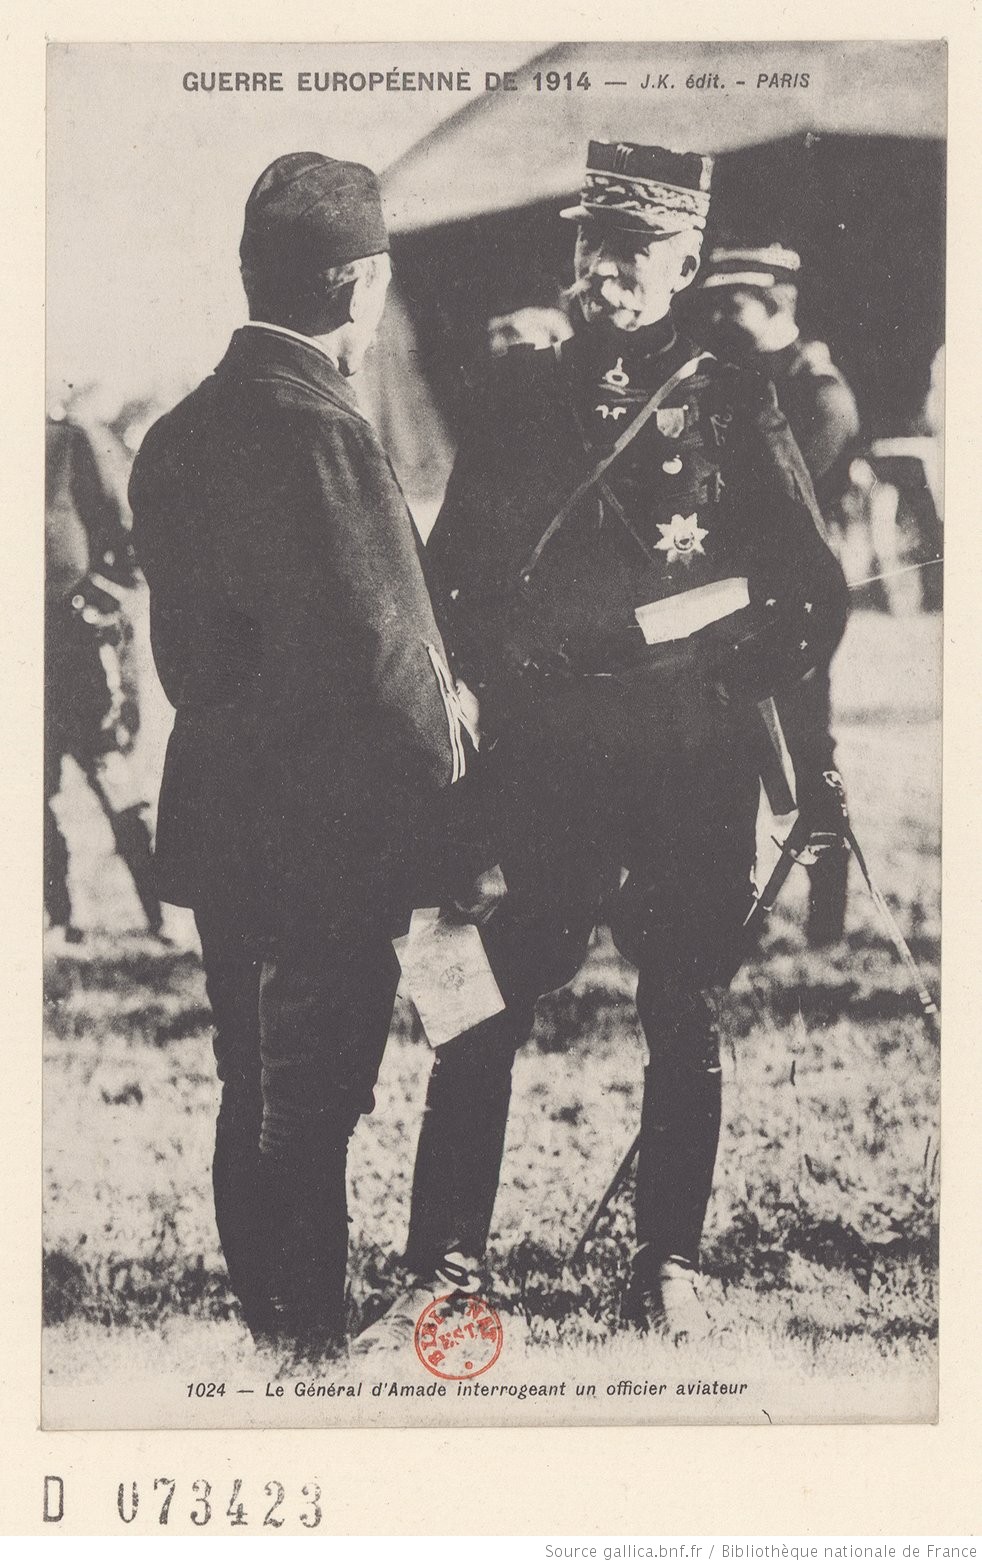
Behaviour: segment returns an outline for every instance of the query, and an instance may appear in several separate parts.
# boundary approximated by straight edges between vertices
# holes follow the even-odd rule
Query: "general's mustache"
[[[603,297],[606,288],[606,296],[614,302],[628,304],[633,302],[636,296],[636,289],[631,289],[617,279],[604,275],[589,273],[576,280],[565,291],[565,297],[570,300],[578,300],[588,296]]]

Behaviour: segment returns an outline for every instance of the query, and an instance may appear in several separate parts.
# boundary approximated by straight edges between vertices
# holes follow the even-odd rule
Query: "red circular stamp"
[[[415,1327],[414,1344],[418,1358],[425,1368],[438,1377],[449,1380],[473,1378],[486,1372],[498,1360],[503,1344],[503,1330],[499,1314],[483,1299],[459,1294],[450,1294],[433,1299],[421,1312]]]

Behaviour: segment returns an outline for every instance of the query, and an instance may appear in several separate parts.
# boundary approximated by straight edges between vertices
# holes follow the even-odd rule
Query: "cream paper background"
[[[321,1535],[431,1533],[668,1535],[970,1534],[979,1522],[979,1314],[978,1097],[982,1083],[976,1040],[980,935],[975,875],[978,846],[978,548],[973,533],[978,324],[979,20],[974,0],[721,4],[715,0],[570,6],[485,3],[471,15],[445,5],[378,3],[370,14],[297,4],[36,4],[7,0],[0,30],[6,122],[2,150],[7,244],[3,250],[6,432],[1,491],[6,537],[0,655],[5,751],[0,847],[0,943],[5,1010],[2,1160],[0,1529],[4,1534],[159,1533],[147,1507],[128,1531],[115,1512],[118,1481],[174,1475],[183,1496],[201,1475],[227,1496],[234,1476],[256,1495],[272,1475],[293,1487],[318,1479],[326,1508]],[[636,38],[948,38],[950,46],[950,237],[948,392],[949,515],[963,519],[946,541],[945,876],[941,1416],[937,1427],[636,1428],[73,1434],[40,1432],[40,766],[42,533],[33,523],[42,508],[44,37],[56,40],[211,41],[524,40]],[[45,1527],[40,1518],[43,1475],[66,1480],[66,1521]],[[168,1533],[193,1532],[185,1506],[175,1510]],[[205,1538],[229,1532],[222,1500]]]

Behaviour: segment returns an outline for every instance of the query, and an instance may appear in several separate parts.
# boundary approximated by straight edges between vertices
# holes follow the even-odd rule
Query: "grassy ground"
[[[589,1408],[560,1399],[538,1404],[428,1406],[426,1418],[614,1419],[931,1417],[937,1338],[938,1056],[917,1015],[914,997],[857,876],[853,878],[846,942],[818,959],[802,943],[804,875],[796,871],[773,919],[762,954],[724,998],[724,1129],[705,1241],[706,1298],[717,1329],[709,1347],[682,1353],[639,1338],[619,1321],[619,1297],[632,1241],[629,1190],[621,1196],[580,1271],[567,1264],[583,1222],[637,1128],[643,1055],[630,1002],[632,975],[601,933],[575,986],[541,1004],[535,1041],[520,1055],[491,1255],[496,1303],[506,1324],[506,1353],[488,1378],[607,1383],[621,1373],[679,1381],[728,1372],[751,1383],[747,1395],[724,1406],[718,1398],[604,1399]],[[51,1423],[144,1423],[149,1399],[158,1422],[371,1422],[383,1404],[290,1401],[286,1409],[188,1405],[182,1383],[202,1377],[258,1386],[280,1368],[251,1350],[227,1293],[211,1208],[209,1172],[216,1095],[201,968],[187,919],[175,915],[171,950],[136,934],[137,908],[95,806],[67,767],[60,812],[74,849],[73,877],[87,942],[79,949],[50,940],[47,958],[45,1356],[46,1416]],[[854,618],[836,670],[840,759],[860,840],[919,961],[936,988],[939,941],[939,624],[933,617],[897,621],[869,614]],[[352,1331],[393,1296],[407,1223],[411,1163],[430,1055],[400,1002],[379,1084],[377,1112],[358,1127],[350,1158]],[[158,765],[164,713],[151,702],[142,758],[149,776]],[[341,1381],[374,1373],[356,1361],[307,1371]],[[411,1348],[394,1373],[420,1380]]]

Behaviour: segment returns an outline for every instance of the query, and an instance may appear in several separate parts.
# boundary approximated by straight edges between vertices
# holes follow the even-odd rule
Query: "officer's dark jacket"
[[[861,425],[855,398],[841,371],[833,363],[826,343],[798,339],[784,348],[758,357],[758,368],[773,382],[781,409],[786,416],[810,474],[822,512],[827,515],[847,487],[849,459],[854,455]]]
[[[424,581],[413,524],[385,453],[335,367],[315,348],[271,329],[238,330],[216,372],[150,430],[133,467],[130,489],[137,553],[150,586],[152,651],[165,692],[177,711],[162,783],[156,847],[162,895],[187,904],[217,893],[255,843],[258,810],[283,810],[275,796],[276,778],[290,778],[289,798],[302,801],[303,831],[336,817],[354,799],[363,807],[404,787],[410,791],[446,785],[456,773],[458,739],[430,650],[444,654]]]
[[[476,398],[439,516],[428,541],[427,561],[433,589],[464,675],[487,685],[522,664],[602,670],[649,655],[633,611],[638,607],[727,577],[747,577],[752,609],[784,630],[779,639],[787,677],[805,673],[835,646],[845,622],[846,596],[841,570],[825,541],[811,482],[769,382],[705,356],[604,478],[613,501],[597,488],[586,495],[541,556],[530,592],[520,592],[520,569],[551,519],[602,453],[584,427],[583,410],[595,395],[587,333],[561,350],[517,350],[500,359]],[[692,343],[676,338],[648,369],[651,390],[699,353]],[[692,517],[703,535],[694,549],[686,526]]]

